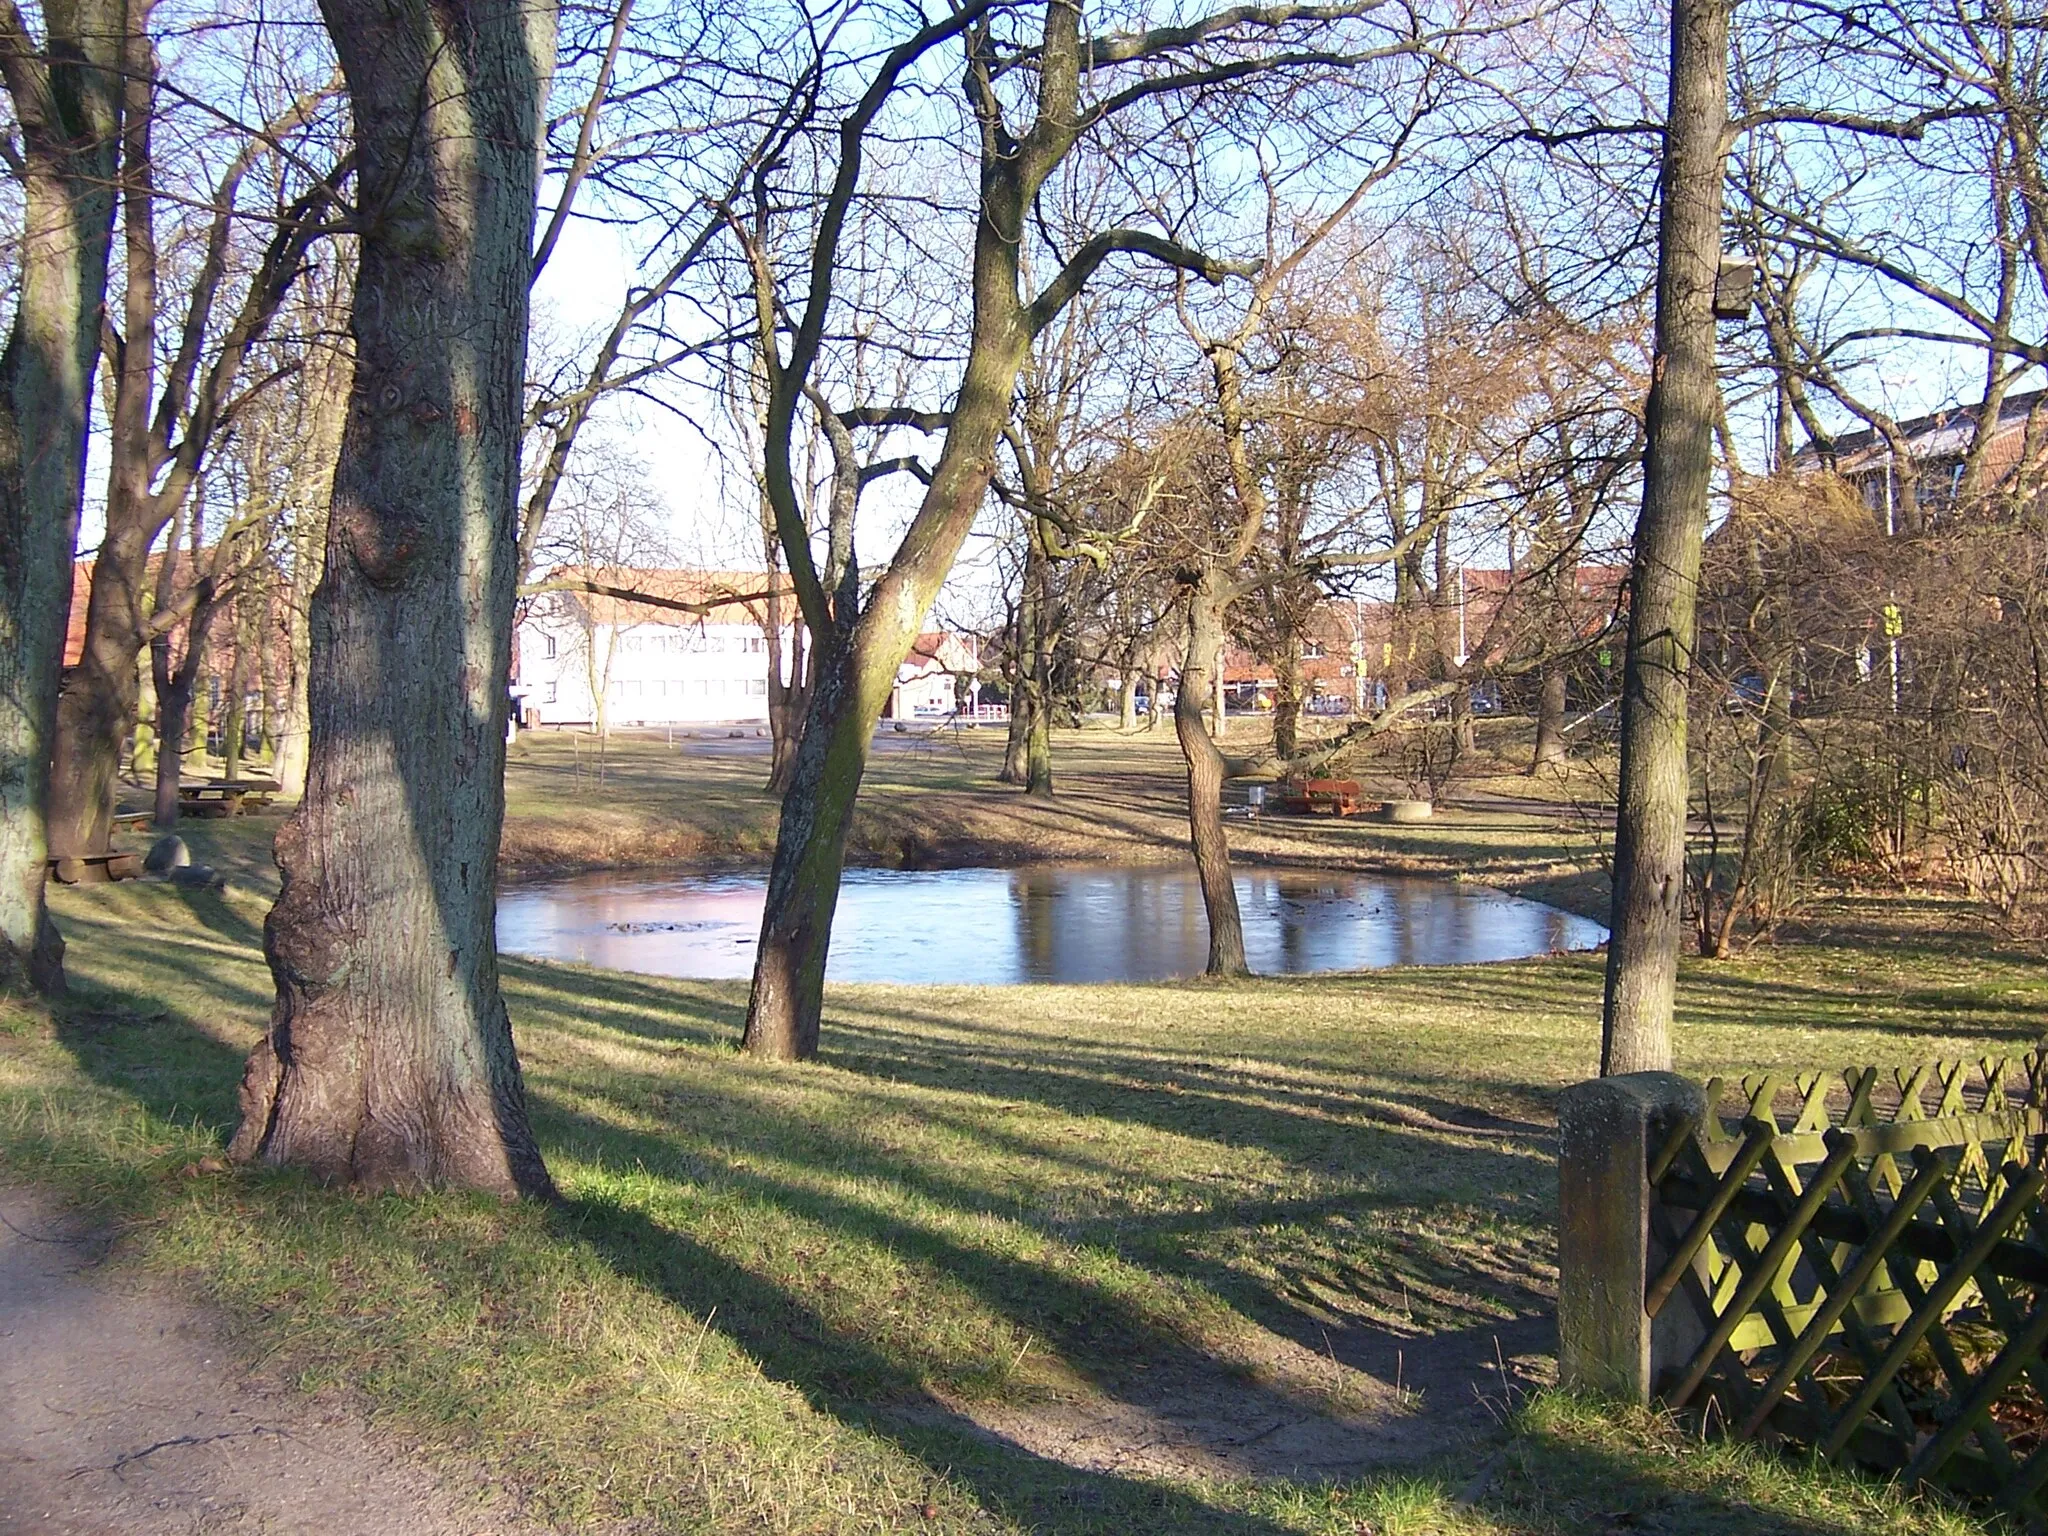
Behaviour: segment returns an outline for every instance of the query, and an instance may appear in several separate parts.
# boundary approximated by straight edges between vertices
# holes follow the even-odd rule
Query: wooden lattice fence
[[[1785,1439],[1835,1458],[1996,1501],[2035,1529],[2048,1530],[2048,1222],[2048,1052],[2021,1057],[1692,1083],[1662,1073],[1606,1080],[1569,1091],[1562,1121],[1561,1361],[1567,1383],[1658,1398],[1737,1438]]]

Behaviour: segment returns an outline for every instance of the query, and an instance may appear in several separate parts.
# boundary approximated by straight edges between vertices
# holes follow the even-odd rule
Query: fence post
[[[1653,1388],[1653,1333],[1676,1327],[1697,1328],[1686,1307],[1668,1307],[1655,1325],[1643,1310],[1653,1259],[1649,1217],[1653,1195],[1647,1179],[1647,1161],[1686,1117],[1703,1118],[1706,1104],[1699,1085],[1671,1073],[1637,1073],[1582,1082],[1564,1091],[1559,1103],[1559,1380],[1566,1389],[1647,1404]],[[1668,1359],[1670,1349],[1657,1349],[1655,1356]]]

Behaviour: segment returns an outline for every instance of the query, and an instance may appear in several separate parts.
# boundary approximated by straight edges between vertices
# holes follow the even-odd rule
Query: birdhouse
[[[1754,302],[1756,275],[1755,266],[1748,261],[1724,258],[1719,265],[1713,300],[1713,312],[1716,320],[1735,321],[1746,319]]]

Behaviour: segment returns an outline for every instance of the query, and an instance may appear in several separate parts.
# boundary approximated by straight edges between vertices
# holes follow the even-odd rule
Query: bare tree
[[[52,843],[70,853],[106,849],[123,741],[136,721],[140,660],[154,624],[176,623],[175,611],[150,612],[149,554],[200,476],[216,443],[291,363],[253,382],[244,368],[298,278],[346,173],[345,158],[308,177],[294,170],[306,149],[332,88],[319,85],[300,93],[266,123],[251,129],[212,188],[201,257],[190,276],[174,346],[159,346],[160,285],[168,278],[159,233],[160,213],[176,188],[164,186],[154,149],[164,89],[144,7],[132,14],[127,34],[120,178],[123,298],[120,325],[108,319],[104,342],[110,365],[109,466],[104,535],[94,560],[81,657],[63,676],[52,768]],[[260,164],[271,168],[271,207],[260,212],[269,229],[253,259],[248,259],[250,211],[243,207],[243,190]],[[229,306],[236,277],[244,278],[240,301]]]
[[[1070,250],[1054,276],[1033,294],[1023,291],[1023,246],[1040,189],[1086,135],[1136,107],[1228,80],[1238,87],[1294,68],[1342,65],[1365,49],[1263,50],[1256,40],[1357,15],[1353,7],[1291,7],[1223,12],[1192,23],[1095,38],[1084,36],[1077,7],[1033,7],[1037,25],[1016,38],[1007,30],[1018,13],[970,0],[914,32],[879,58],[857,103],[841,122],[830,184],[797,285],[802,304],[786,303],[766,252],[754,245],[760,331],[769,377],[765,471],[789,574],[817,650],[816,679],[790,790],[784,798],[748,1015],[746,1046],[757,1055],[806,1058],[816,1051],[826,958],[850,815],[874,727],[903,660],[984,499],[999,435],[1030,344],[1113,254],[1134,253],[1220,280],[1225,266],[1160,233],[1127,227],[1100,231]],[[860,602],[847,586],[830,592],[821,580],[791,471],[791,433],[799,408],[809,400],[841,255],[841,237],[860,190],[868,137],[906,79],[934,50],[957,42],[966,45],[966,89],[978,151],[978,191],[973,203],[971,318],[950,404],[931,419],[944,432],[930,479],[903,539]],[[842,419],[889,426],[902,415],[863,416],[858,403]],[[1386,46],[1405,53],[1412,45],[1395,29]],[[1239,55],[1227,61],[1204,50],[1229,44]]]

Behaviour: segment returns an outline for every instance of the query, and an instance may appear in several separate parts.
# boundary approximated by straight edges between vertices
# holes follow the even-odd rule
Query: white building
[[[635,570],[597,572],[590,578],[603,585],[711,606],[700,615],[584,592],[545,592],[531,599],[515,640],[515,692],[527,724],[597,726],[601,716],[606,727],[765,723],[767,719],[768,659],[765,594],[769,579],[767,573]]]
[[[533,726],[632,727],[766,723],[768,716],[767,573],[743,571],[619,570],[586,574],[595,584],[706,606],[698,615],[586,591],[546,591],[531,598],[515,636],[514,692],[523,724]],[[884,717],[896,720],[937,720],[953,715],[958,698],[971,693],[978,667],[978,648],[972,637],[930,631],[920,636],[902,668]],[[786,668],[794,637],[785,629],[781,651]]]
[[[898,721],[939,720],[954,716],[963,696],[971,699],[979,668],[978,645],[974,637],[945,632],[921,633],[901,667],[883,718]]]

